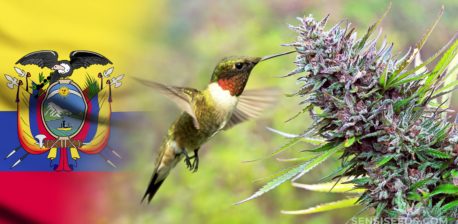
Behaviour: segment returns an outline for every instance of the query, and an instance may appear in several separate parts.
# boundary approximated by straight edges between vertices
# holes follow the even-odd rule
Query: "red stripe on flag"
[[[0,223],[16,223],[19,221],[14,217],[39,223],[65,223],[69,224],[76,223],[89,223],[100,222],[100,219],[107,219],[108,212],[106,207],[107,197],[107,189],[110,189],[109,180],[115,174],[104,172],[74,172],[70,173],[62,172],[4,172],[0,174],[1,181],[0,196]]]

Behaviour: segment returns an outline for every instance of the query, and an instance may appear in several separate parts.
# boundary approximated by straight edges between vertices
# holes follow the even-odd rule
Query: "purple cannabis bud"
[[[285,45],[296,48],[297,54],[295,63],[297,68],[286,76],[295,76],[301,85],[296,95],[301,97],[305,110],[309,112],[313,120],[312,128],[308,129],[302,137],[320,136],[328,142],[337,145],[345,142],[346,146],[342,148],[342,166],[334,177],[356,177],[351,181],[356,187],[367,190],[360,198],[359,203],[376,209],[376,217],[388,217],[400,220],[407,217],[425,220],[432,218],[458,218],[458,188],[456,184],[458,175],[452,175],[452,171],[457,170],[458,152],[454,147],[457,141],[455,125],[447,121],[442,103],[446,101],[443,96],[449,93],[451,88],[445,88],[446,70],[458,50],[458,44],[454,39],[436,54],[425,62],[409,70],[408,66],[419,52],[431,31],[426,34],[414,48],[401,57],[393,57],[391,53],[393,46],[384,40],[377,48],[379,34],[374,38],[370,39],[380,21],[370,27],[367,33],[359,39],[350,23],[343,21],[329,29],[325,28],[328,18],[318,21],[311,16],[299,19],[299,25],[289,27],[298,34],[296,42]],[[443,53],[434,68],[429,71],[423,68]]]

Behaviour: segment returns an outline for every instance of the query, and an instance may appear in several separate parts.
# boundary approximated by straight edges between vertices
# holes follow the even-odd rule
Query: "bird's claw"
[[[193,155],[194,159],[192,164],[193,170],[191,171],[196,172],[197,172],[198,168],[199,161],[199,157],[197,156],[196,156],[197,154],[194,156]]]
[[[191,169],[192,165],[190,159],[190,157],[186,157],[185,160],[184,160],[188,169]]]
[[[197,150],[194,151],[194,155],[190,157],[186,151],[187,150],[183,150],[183,155],[184,153],[185,158],[184,160],[188,169],[192,172],[196,172],[198,169],[199,158],[197,152]],[[192,158],[194,160],[191,162]]]
[[[185,161],[188,169],[192,172],[196,172],[198,169],[198,157],[194,156],[190,157],[185,158]],[[190,161],[193,160],[192,162]]]

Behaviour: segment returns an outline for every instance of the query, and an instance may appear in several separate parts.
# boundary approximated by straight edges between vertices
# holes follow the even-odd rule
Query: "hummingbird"
[[[188,169],[193,172],[198,171],[199,161],[198,153],[201,146],[216,134],[246,120],[260,116],[264,110],[274,104],[278,95],[278,90],[273,88],[253,90],[244,90],[252,70],[259,62],[294,52],[294,51],[262,57],[230,57],[222,59],[215,67],[208,85],[204,90],[200,91],[194,88],[170,86],[151,81],[135,78],[139,82],[157,91],[175,103],[180,109],[184,111],[170,127],[160,147],[159,155],[156,160],[155,169],[145,193],[141,201],[146,200],[150,202],[172,169],[183,159]]]

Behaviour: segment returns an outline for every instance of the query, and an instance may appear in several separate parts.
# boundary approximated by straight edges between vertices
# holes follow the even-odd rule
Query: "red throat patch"
[[[218,85],[224,90],[229,90],[232,96],[240,96],[243,91],[246,84],[247,80],[248,77],[243,75],[236,75],[238,76],[233,76],[229,78],[221,79],[218,80]]]

